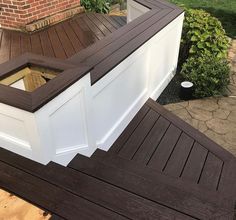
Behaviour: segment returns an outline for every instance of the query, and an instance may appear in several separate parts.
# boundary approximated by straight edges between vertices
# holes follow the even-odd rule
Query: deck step
[[[170,219],[174,216],[180,219],[183,217],[183,219],[192,219],[190,218],[185,218],[184,215],[173,210],[172,211],[164,206],[127,191],[116,186],[105,182],[96,178],[83,173],[77,170],[72,169],[63,167],[55,163],[51,163],[46,167],[50,172],[47,178],[55,184],[69,191],[90,201],[129,219],[139,220],[144,219]],[[50,178],[52,173],[56,172],[60,172],[60,177],[55,176],[55,179]],[[89,166],[91,160],[87,160],[88,164],[85,166]]]
[[[100,161],[98,160],[103,161],[101,160],[107,156],[107,152],[103,150],[99,149],[96,149],[96,150],[92,155],[90,158],[96,160],[97,160]]]
[[[179,184],[173,179],[166,178],[164,175],[160,176],[156,176],[155,180],[143,177],[129,169],[126,170],[129,163],[126,163],[121,157],[119,161],[110,160],[110,163],[96,161],[96,158],[91,159],[78,154],[71,162],[68,166],[69,167],[76,170],[111,184],[140,196],[151,200],[162,205],[178,211],[192,217],[194,219],[208,219],[210,215],[213,219],[217,219],[216,216],[223,216],[231,212],[228,210],[232,210],[232,204],[220,199],[216,194],[207,192],[203,195],[199,190],[198,196],[196,192],[192,193],[184,189],[183,192],[183,185]],[[117,164],[121,164],[118,167]]]
[[[235,185],[236,173],[232,171],[236,169],[236,162],[235,157],[191,126],[166,110],[161,106],[152,100],[148,100],[146,104],[141,109],[119,137],[106,153],[97,150],[91,158],[97,159],[101,158],[101,160],[114,157],[117,162],[117,166],[122,166],[118,158],[122,158],[127,165],[125,169],[131,166],[140,168],[130,171],[137,173],[142,171],[142,175],[155,178],[155,174],[163,174],[172,178],[176,179],[176,181],[181,180],[188,185],[192,185],[196,188],[204,189],[208,191],[216,192],[224,195],[225,197],[236,196],[236,189]],[[110,159],[107,164],[116,162]]]

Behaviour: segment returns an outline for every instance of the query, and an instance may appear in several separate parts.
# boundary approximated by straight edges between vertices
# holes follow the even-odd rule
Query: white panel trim
[[[13,145],[17,145],[16,146],[24,149],[30,151],[32,150],[30,144],[27,142],[21,139],[16,138],[12,136],[6,134],[2,132],[0,132],[0,143],[1,141],[1,140],[7,142],[9,145],[9,143]]]

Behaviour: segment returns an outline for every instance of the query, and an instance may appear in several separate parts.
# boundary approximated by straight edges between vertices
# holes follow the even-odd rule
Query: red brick
[[[3,10],[0,15],[1,23],[3,27],[9,27],[17,28],[21,26],[25,26],[27,23],[50,16],[51,15],[55,15],[65,10],[65,9],[69,9],[80,5],[80,0],[11,0],[0,0],[0,7],[4,9]],[[64,18],[66,16],[64,15],[59,15],[57,19],[59,20]]]

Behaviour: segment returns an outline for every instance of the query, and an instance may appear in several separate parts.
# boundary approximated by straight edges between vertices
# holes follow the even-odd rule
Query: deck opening
[[[28,65],[28,66],[22,68],[22,69],[14,71],[9,75],[10,74],[6,74],[0,81],[0,84],[4,85],[23,90],[23,91],[32,92],[36,90],[38,88],[42,86],[52,79],[56,77],[56,75],[63,71],[59,70],[55,70],[50,68],[41,67],[32,65]]]

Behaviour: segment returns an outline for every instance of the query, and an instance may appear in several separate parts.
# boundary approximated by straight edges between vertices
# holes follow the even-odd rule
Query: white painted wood
[[[161,93],[174,75],[177,67],[177,62],[183,19],[183,15],[181,15],[163,29],[113,69],[95,84],[91,87],[90,77],[89,73],[66,90],[34,113],[30,113],[4,104],[0,104],[0,146],[41,163],[45,164],[52,160],[61,164],[66,165],[78,153],[90,156],[97,148],[108,150],[137,112],[149,97],[156,99]],[[145,13],[148,9],[141,6],[131,0],[128,0],[131,15],[130,20],[134,19],[141,13]]]
[[[150,9],[132,0],[127,0],[127,21],[128,23],[139,17],[149,11]]]

